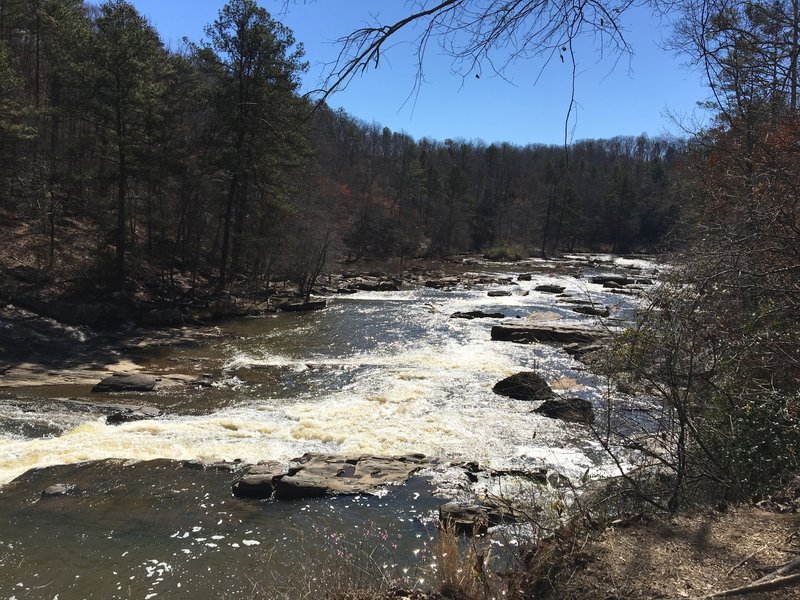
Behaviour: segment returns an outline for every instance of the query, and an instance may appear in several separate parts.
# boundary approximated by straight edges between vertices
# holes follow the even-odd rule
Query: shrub
[[[521,260],[524,256],[520,247],[506,244],[502,244],[485,250],[483,256],[488,260],[502,262],[513,262]]]

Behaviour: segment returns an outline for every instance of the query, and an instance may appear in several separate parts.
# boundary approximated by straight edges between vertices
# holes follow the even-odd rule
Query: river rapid
[[[153,393],[104,395],[104,401],[144,403],[163,409],[164,417],[114,426],[90,410],[78,410],[54,398],[98,399],[85,384],[15,388],[13,400],[0,403],[0,598],[207,598],[296,597],[309,580],[336,577],[340,565],[370,556],[367,578],[430,576],[419,565],[433,565],[436,506],[461,491],[463,473],[450,465],[471,461],[498,471],[533,471],[544,468],[571,478],[607,476],[617,472],[587,428],[536,415],[531,404],[494,394],[492,386],[505,377],[526,369],[539,372],[557,393],[589,399],[601,412],[609,392],[606,383],[557,346],[490,341],[490,329],[499,319],[453,320],[451,313],[477,310],[504,313],[509,320],[543,312],[561,324],[594,322],[598,319],[575,313],[565,299],[589,300],[611,308],[612,326],[631,320],[639,299],[589,282],[591,276],[622,272],[649,279],[657,276],[658,264],[645,260],[579,255],[563,261],[534,261],[513,264],[477,263],[464,269],[513,279],[513,283],[446,290],[411,285],[395,292],[365,292],[329,297],[327,309],[308,313],[283,313],[222,323],[216,342],[139,352],[135,358],[147,371],[165,376],[210,376],[208,387],[167,386]],[[283,503],[243,501],[230,496],[231,473],[183,468],[178,461],[289,461],[307,452],[390,455],[421,452],[438,463],[404,485],[376,495]],[[78,496],[40,498],[44,487],[66,481],[82,491]],[[560,297],[534,290],[544,283],[566,287]],[[515,545],[515,533],[507,533],[500,544]],[[488,290],[508,291],[509,296],[489,297]],[[532,273],[531,281],[517,281],[519,273]]]

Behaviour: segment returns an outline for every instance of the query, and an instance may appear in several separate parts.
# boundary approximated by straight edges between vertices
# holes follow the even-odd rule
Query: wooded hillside
[[[126,287],[145,279],[167,291],[180,280],[183,287],[209,284],[221,290],[236,283],[262,286],[278,275],[303,283],[323,262],[341,258],[442,256],[462,252],[491,251],[496,255],[553,255],[563,251],[658,249],[666,243],[680,210],[672,175],[684,144],[643,137],[580,141],[569,148],[534,145],[524,147],[460,140],[419,140],[312,104],[297,93],[305,59],[291,32],[250,0],[231,0],[207,28],[204,41],[189,42],[178,52],[167,50],[152,26],[128,2],[113,0],[94,7],[77,0],[1,0],[0,5],[0,202],[5,238],[1,260],[3,269],[35,269],[34,276],[57,282],[67,292]]]

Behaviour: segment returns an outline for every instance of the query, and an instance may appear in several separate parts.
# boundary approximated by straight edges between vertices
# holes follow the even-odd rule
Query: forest
[[[59,282],[69,295],[104,289],[132,290],[145,281],[166,291],[177,285],[221,290],[235,286],[265,286],[276,277],[305,282],[311,273],[338,260],[438,257],[467,252],[487,252],[498,257],[553,256],[565,251],[600,250],[620,252],[663,249],[673,244],[682,204],[675,183],[676,168],[687,150],[685,141],[635,137],[580,141],[568,146],[488,144],[478,140],[417,140],[374,123],[365,123],[299,95],[300,78],[306,68],[302,48],[291,32],[250,0],[231,0],[207,27],[204,41],[188,41],[178,52],[167,49],[152,26],[130,3],[114,0],[95,6],[76,0],[2,0],[0,12],[0,209],[13,250],[3,254],[3,267],[35,269],[38,276]]]

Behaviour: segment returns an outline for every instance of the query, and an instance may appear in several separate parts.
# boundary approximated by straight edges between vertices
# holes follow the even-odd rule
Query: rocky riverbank
[[[99,376],[117,373],[138,373],[142,370],[136,359],[157,347],[190,346],[221,338],[220,331],[214,325],[218,320],[266,315],[279,311],[317,310],[325,307],[325,296],[355,293],[359,291],[388,292],[422,286],[445,290],[485,288],[489,295],[497,293],[511,296],[517,281],[531,281],[532,274],[549,275],[555,273],[602,286],[615,293],[640,294],[652,281],[652,273],[642,276],[630,265],[623,269],[627,274],[585,275],[602,270],[619,271],[619,267],[590,257],[567,260],[533,261],[503,265],[507,269],[522,269],[526,272],[501,276],[472,271],[477,266],[492,268],[491,264],[471,256],[438,264],[428,261],[394,270],[346,270],[326,276],[314,290],[315,300],[307,302],[288,281],[258,292],[250,291],[242,295],[219,293],[196,297],[189,303],[126,299],[112,294],[101,302],[71,303],[48,295],[43,288],[35,294],[37,278],[25,270],[7,270],[0,302],[0,386],[9,387],[67,384],[95,384]],[[566,292],[564,287],[544,283],[534,289],[553,294],[553,302],[589,317],[585,325],[555,323],[559,315],[535,314],[522,321],[497,323],[492,329],[492,339],[525,343],[540,342],[565,344],[574,355],[582,355],[597,349],[596,341],[603,338],[614,325],[615,316],[610,308]],[[504,319],[505,313],[453,313],[454,318]],[[157,376],[157,387],[188,383],[192,378]],[[591,318],[605,318],[601,328]]]

